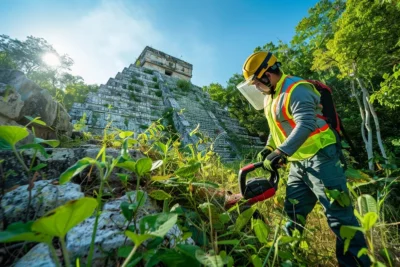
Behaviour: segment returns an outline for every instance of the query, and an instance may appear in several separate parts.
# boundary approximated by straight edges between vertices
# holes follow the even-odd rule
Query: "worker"
[[[287,161],[291,162],[286,191],[284,209],[290,220],[285,226],[286,233],[291,234],[295,228],[302,232],[307,215],[311,212],[318,200],[323,205],[329,226],[336,236],[336,256],[340,266],[370,266],[370,261],[367,255],[357,256],[360,250],[367,247],[363,234],[359,230],[351,240],[348,249],[344,254],[344,241],[340,235],[340,226],[360,226],[354,214],[344,173],[339,157],[341,150],[338,137],[335,130],[331,129],[326,121],[317,115],[321,115],[320,95],[313,85],[298,77],[286,75],[280,68],[281,64],[271,52],[261,51],[249,56],[243,66],[243,75],[245,80],[236,87],[257,110],[263,109],[268,122],[270,133],[265,147],[257,156],[259,161],[263,161],[264,168],[271,170],[274,165]],[[330,192],[339,192],[343,200],[332,199]]]

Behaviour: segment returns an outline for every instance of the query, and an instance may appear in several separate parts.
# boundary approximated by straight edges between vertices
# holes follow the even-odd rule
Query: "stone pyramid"
[[[192,65],[184,61],[171,56],[150,47],[146,47],[141,54],[136,62],[117,74],[114,78],[110,78],[105,85],[101,85],[96,93],[90,92],[84,103],[74,103],[69,113],[72,119],[72,123],[76,123],[86,112],[87,130],[95,134],[101,134],[109,121],[112,120],[112,126],[122,130],[130,130],[136,132],[142,132],[154,121],[162,117],[167,110],[172,110],[175,129],[180,133],[184,144],[196,143],[199,138],[195,135],[189,135],[199,124],[199,130],[203,135],[208,136],[213,144],[214,151],[220,155],[222,160],[229,162],[241,159],[244,152],[255,151],[259,150],[263,145],[259,138],[250,136],[245,128],[241,127],[236,119],[230,117],[228,112],[220,107],[218,103],[210,99],[209,95],[199,87],[189,83],[192,75]]]

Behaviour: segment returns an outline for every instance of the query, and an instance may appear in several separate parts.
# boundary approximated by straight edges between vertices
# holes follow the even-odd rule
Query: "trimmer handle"
[[[270,172],[269,184],[263,193],[260,193],[260,195],[253,196],[249,198],[248,194],[247,193],[247,198],[249,203],[253,203],[267,199],[274,195],[277,189],[279,180],[279,174],[276,168],[272,168],[274,169]],[[246,198],[246,190],[248,185],[247,182],[247,174],[253,171],[258,168],[263,167],[263,162],[258,162],[256,163],[250,164],[244,167],[239,170],[238,178],[240,187],[240,191],[243,197]],[[252,182],[255,182],[254,178]],[[261,180],[257,180],[260,181],[261,183]]]
[[[240,191],[243,196],[244,196],[246,185],[246,178],[247,174],[253,171],[258,168],[263,167],[263,162],[256,162],[258,163],[253,163],[246,166],[240,169],[238,175],[238,182],[240,186]]]

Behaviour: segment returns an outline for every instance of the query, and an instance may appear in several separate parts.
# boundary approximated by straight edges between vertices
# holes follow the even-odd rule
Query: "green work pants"
[[[330,227],[336,236],[336,255],[340,266],[370,266],[369,258],[365,255],[359,258],[356,257],[360,249],[366,247],[365,238],[359,230],[351,241],[347,252],[344,255],[344,243],[340,235],[340,228],[342,225],[359,226],[358,222],[354,214],[353,208],[352,204],[344,207],[335,200],[331,205],[331,199],[329,199],[325,192],[325,188],[331,190],[336,189],[341,192],[349,194],[343,169],[340,163],[340,159],[341,151],[337,144],[332,144],[320,150],[311,158],[301,161],[292,162],[286,191],[285,207],[285,211],[291,220],[286,226],[286,231],[289,235],[293,229],[297,228],[301,233],[303,228],[302,224],[314,207],[318,200],[324,208],[328,223]]]

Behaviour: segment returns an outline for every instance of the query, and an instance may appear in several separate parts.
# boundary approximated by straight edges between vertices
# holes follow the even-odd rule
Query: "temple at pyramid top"
[[[142,67],[155,70],[168,76],[170,76],[185,80],[190,81],[192,74],[193,65],[189,63],[175,57],[169,55],[163,52],[150,47],[146,46],[136,61],[136,65]]]

